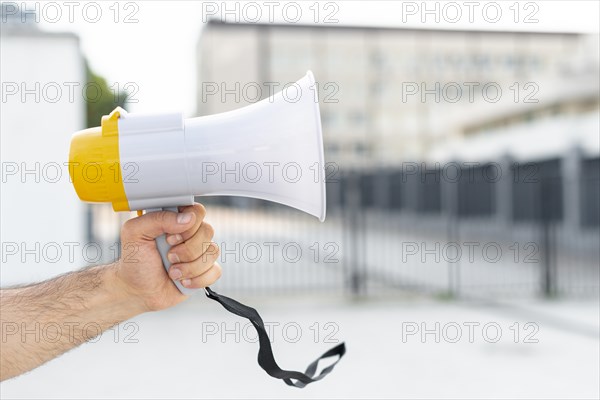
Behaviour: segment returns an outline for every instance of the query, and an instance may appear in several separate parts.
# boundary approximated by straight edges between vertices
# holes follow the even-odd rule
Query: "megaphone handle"
[[[171,262],[167,259],[167,254],[171,246],[167,243],[165,233],[155,239],[156,245],[161,257],[165,270],[168,272],[171,266]],[[185,295],[189,296],[197,292],[200,289],[193,289],[187,288],[182,285],[180,281],[176,280],[174,282],[177,288]],[[165,208],[150,209],[145,212],[170,211],[177,213],[178,211],[177,207],[163,207]]]

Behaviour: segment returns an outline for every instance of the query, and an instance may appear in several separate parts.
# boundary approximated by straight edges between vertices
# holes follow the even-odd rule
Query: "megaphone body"
[[[287,89],[259,102],[231,112],[184,120],[181,114],[130,114],[119,108],[102,118],[101,126],[84,130],[72,135],[69,171],[78,196],[86,202],[111,202],[115,211],[140,210],[151,212],[162,210],[178,211],[177,206],[192,205],[195,196],[223,195],[248,197],[278,202],[309,213],[323,221],[325,217],[325,170],[320,116],[314,77],[309,70],[306,76]],[[325,377],[345,354],[345,343],[338,344],[311,363],[304,372],[284,370],[277,366],[263,320],[255,309],[213,291],[208,286],[205,290],[207,297],[220,303],[227,311],[249,320],[257,331],[259,346],[258,363],[269,375],[282,380],[288,385],[302,388]],[[171,265],[167,255],[170,247],[164,234],[155,239],[164,266],[168,274]],[[316,375],[319,360],[335,356],[339,359]],[[184,286],[176,279],[174,283],[183,294],[190,295],[198,291]]]
[[[325,172],[320,115],[314,77],[310,71],[294,84],[268,98],[237,110],[209,116],[186,119],[180,114],[143,114],[127,113],[119,108],[102,118],[101,126],[81,131],[72,136],[69,173],[79,198],[89,202],[111,202],[115,211],[171,209],[193,203],[195,196],[240,196],[268,200],[298,209],[324,220],[326,211],[325,186]],[[169,248],[163,235],[157,242],[166,270],[171,266],[165,255]],[[177,283],[178,288],[187,295],[191,291]]]

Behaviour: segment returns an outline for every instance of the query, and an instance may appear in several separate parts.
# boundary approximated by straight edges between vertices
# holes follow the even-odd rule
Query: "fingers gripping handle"
[[[165,269],[168,275],[169,270],[171,266],[171,263],[168,259],[167,254],[171,246],[167,243],[166,238],[166,234],[163,234],[155,239],[156,245],[159,252]],[[192,289],[184,287],[179,280],[173,281],[182,294],[189,296],[197,292],[199,289]],[[163,207],[165,208],[147,210],[147,212],[170,211],[178,213],[177,207]]]

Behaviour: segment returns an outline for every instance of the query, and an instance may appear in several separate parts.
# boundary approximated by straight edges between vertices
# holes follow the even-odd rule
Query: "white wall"
[[[49,34],[37,31],[15,33],[4,29],[0,38],[0,79],[2,83],[2,97],[0,105],[0,154],[2,165],[0,214],[2,251],[0,274],[0,284],[4,286],[41,280],[85,265],[82,259],[82,247],[85,237],[84,205],[79,201],[69,180],[67,166],[70,136],[85,125],[85,103],[82,91],[85,74],[84,60],[80,51],[78,37],[70,34]],[[34,93],[21,97],[21,83]],[[23,175],[23,168],[35,170],[37,164],[39,172]],[[68,84],[78,85],[70,99]],[[18,84],[19,93],[11,96],[12,84]],[[16,175],[10,175],[15,162],[19,170]],[[35,249],[32,254],[24,253],[24,249]],[[74,249],[72,258],[69,252],[69,246]],[[55,90],[57,86],[62,89],[61,95]],[[39,90],[34,89],[39,81]]]

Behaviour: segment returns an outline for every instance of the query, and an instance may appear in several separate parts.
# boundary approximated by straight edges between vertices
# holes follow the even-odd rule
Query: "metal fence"
[[[565,160],[557,159],[525,163],[508,162],[466,168],[459,164],[432,167],[424,164],[411,164],[400,169],[384,169],[373,171],[344,170],[327,182],[328,215],[325,223],[319,223],[315,218],[283,206],[258,200],[239,198],[198,198],[209,210],[208,219],[217,229],[215,240],[220,244],[224,275],[217,285],[231,293],[273,294],[318,293],[369,295],[383,289],[397,289],[464,297],[565,296],[599,296],[600,226],[600,164],[598,158],[577,160],[577,168],[565,168]],[[566,174],[575,170],[576,176]]]

